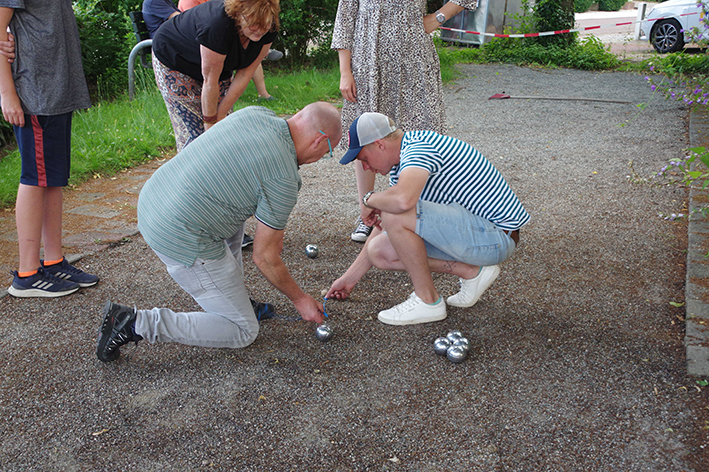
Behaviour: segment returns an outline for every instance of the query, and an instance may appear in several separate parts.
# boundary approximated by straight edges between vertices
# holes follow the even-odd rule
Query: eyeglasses
[[[333,157],[333,153],[330,140],[329,141],[329,137],[326,136],[327,141],[329,149],[329,158],[331,158]],[[321,130],[319,130],[320,133],[324,135],[327,135]]]

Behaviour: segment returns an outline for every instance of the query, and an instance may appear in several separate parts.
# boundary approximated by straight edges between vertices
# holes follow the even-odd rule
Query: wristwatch
[[[435,17],[437,21],[441,24],[442,24],[446,21],[446,17],[445,16],[442,12],[438,11],[435,12]]]
[[[373,208],[368,205],[368,200],[374,192],[372,191],[368,191],[362,198],[362,202],[364,206],[368,208]]]

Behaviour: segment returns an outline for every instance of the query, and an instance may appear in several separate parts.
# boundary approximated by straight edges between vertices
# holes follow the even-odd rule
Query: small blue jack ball
[[[319,256],[319,250],[317,246],[313,244],[308,244],[305,248],[305,253],[307,257],[313,259]]]

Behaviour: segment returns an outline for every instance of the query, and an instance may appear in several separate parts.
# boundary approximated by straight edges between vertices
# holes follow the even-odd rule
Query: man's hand
[[[355,285],[347,283],[341,278],[333,283],[328,292],[326,296],[329,299],[334,299],[343,300],[348,298],[353,289]]]
[[[381,211],[376,209],[372,209],[364,207],[362,211],[360,216],[364,224],[370,227],[375,227],[381,231],[381,221],[380,217]]]
[[[8,32],[8,41],[0,41],[0,55],[6,57],[8,63],[13,63],[15,56],[15,43],[14,36]]]
[[[304,294],[304,296],[296,301],[293,302],[296,309],[303,320],[315,322],[319,324],[322,324],[324,320],[324,309],[323,304],[316,300],[311,295]]]

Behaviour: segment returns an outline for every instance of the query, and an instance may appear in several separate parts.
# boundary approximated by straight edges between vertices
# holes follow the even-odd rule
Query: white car
[[[688,32],[694,27],[699,27],[703,14],[702,7],[697,0],[669,0],[655,6],[647,12],[641,24],[641,39],[648,39],[658,53],[667,53],[679,51],[689,41]],[[702,0],[706,4],[709,0]]]

